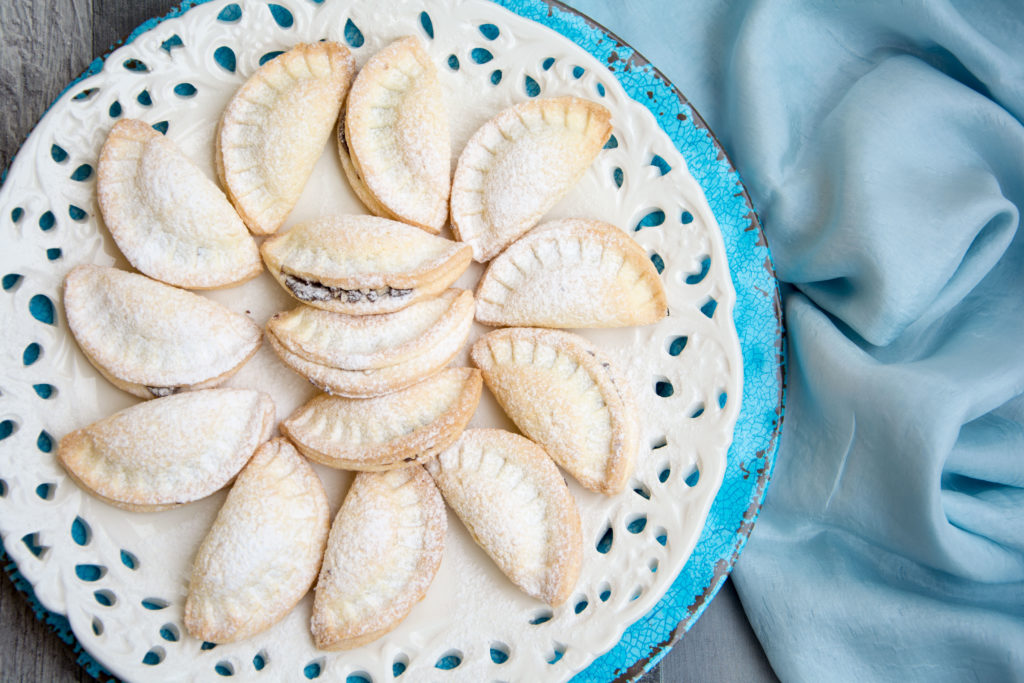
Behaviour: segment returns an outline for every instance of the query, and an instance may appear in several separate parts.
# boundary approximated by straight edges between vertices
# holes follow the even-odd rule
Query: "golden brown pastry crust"
[[[582,558],[582,534],[579,514],[573,497],[557,468],[541,447],[524,437],[497,429],[471,429],[465,431],[457,442],[426,465],[448,504],[463,522],[470,534],[514,584],[528,594],[555,606],[567,600],[578,579]]]
[[[118,246],[133,266],[150,277],[172,285],[189,289],[208,289],[237,285],[254,277],[262,271],[262,264],[256,244],[224,193],[169,140],[142,121],[124,118],[114,125],[101,150],[97,172],[97,198],[105,223]]]
[[[339,43],[325,41],[312,44],[300,44],[259,67],[236,93],[223,112],[216,136],[216,165],[219,178],[233,204],[251,232],[260,236],[276,232],[296,203],[332,131],[355,70],[354,61],[347,48]]]
[[[65,277],[63,301],[69,327],[83,352],[104,377],[120,388],[143,399],[216,386],[238,371],[257,351],[261,342],[260,328],[245,316],[231,311],[210,299],[160,283],[143,276],[116,269],[81,264]]]
[[[450,139],[442,92],[435,67],[417,37],[405,37],[392,43],[370,58],[355,78],[338,127],[338,149],[343,167],[358,197],[376,215],[406,222],[436,234],[447,221],[450,187]]]
[[[471,349],[471,359],[483,372],[484,381],[508,415],[523,433],[541,445],[554,460],[586,488],[600,493],[615,494],[623,490],[633,471],[639,440],[639,417],[625,379],[601,350],[578,335],[562,331],[533,328],[506,328],[491,332],[477,341]]]
[[[317,648],[327,650],[351,649],[375,640],[395,628],[425,595],[440,565],[443,553],[447,519],[442,498],[430,477],[419,464],[385,472],[361,472],[357,474],[332,525],[322,568],[316,586],[311,628]]]
[[[467,368],[450,368],[403,390],[381,397],[366,399],[348,399],[323,395],[314,398],[281,423],[281,429],[308,458],[325,465],[341,469],[364,471],[381,471],[401,467],[432,457],[452,444],[465,428],[476,409],[480,398],[482,381],[479,370]]]
[[[567,219],[541,224],[516,241],[491,262],[477,287],[477,320],[485,325],[570,328],[639,326],[657,322],[667,315],[667,302],[664,287],[657,271],[644,249],[619,228],[600,221],[583,219]]]
[[[459,158],[452,185],[451,202],[452,229],[458,239],[472,245],[474,259],[480,262],[488,261],[537,223],[577,182],[596,157],[611,134],[610,112],[599,104],[573,97],[532,99],[505,110],[482,126],[472,137]]]
[[[111,505],[134,511],[155,511],[170,508],[208,496],[228,483],[245,464],[259,445],[268,438],[274,426],[275,410],[271,398],[260,391],[238,389],[212,389],[175,395],[137,404],[65,436],[58,445],[58,459],[72,478],[84,488]]]
[[[408,387],[440,370],[460,351],[472,327],[473,295],[465,290],[449,289],[438,298],[425,300],[393,313],[369,316],[354,316],[302,307],[274,316],[267,324],[267,337],[272,348],[284,363],[326,392],[351,398],[366,398],[382,395]]]
[[[468,247],[398,222],[365,214],[325,217],[298,224],[285,233],[267,239],[260,248],[269,271],[293,297],[311,306],[335,312],[356,315],[389,313],[435,296],[451,285],[466,269],[471,261],[471,253]]]
[[[237,477],[211,528],[204,538],[195,556],[183,620],[192,637],[215,643],[237,642],[265,630],[283,618],[309,590],[319,571],[330,525],[330,508],[322,483],[310,465],[286,440],[277,438],[260,447]]]

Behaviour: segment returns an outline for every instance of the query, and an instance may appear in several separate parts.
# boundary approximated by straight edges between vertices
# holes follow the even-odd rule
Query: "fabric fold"
[[[1024,197],[1024,13],[1017,3],[731,2],[698,1],[669,6],[649,0],[632,3],[628,15],[606,0],[577,0],[573,4],[620,35],[661,69],[704,116],[738,169],[762,221],[782,287],[789,345],[786,417],[778,458],[764,508],[733,575],[748,616],[779,678],[786,680],[1008,680],[1024,678],[1024,319],[1024,243],[1020,223]]]

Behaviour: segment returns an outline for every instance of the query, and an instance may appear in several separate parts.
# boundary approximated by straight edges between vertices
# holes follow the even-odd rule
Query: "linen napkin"
[[[789,345],[786,423],[767,501],[733,575],[745,609],[776,673],[784,680],[1024,680],[1024,236],[1019,234],[1024,187],[1024,7],[1018,2],[771,2],[574,0],[571,4],[622,37],[665,73],[706,119],[736,166],[762,219],[782,287]]]

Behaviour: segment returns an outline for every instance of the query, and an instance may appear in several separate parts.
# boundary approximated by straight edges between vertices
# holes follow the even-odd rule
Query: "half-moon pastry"
[[[611,134],[610,112],[599,104],[572,97],[534,99],[506,109],[481,127],[468,142],[458,161],[452,185],[451,214],[453,231],[458,239],[472,245],[474,259],[483,262],[492,258],[538,222],[577,182],[596,157]]]
[[[375,640],[396,627],[425,595],[441,562],[447,525],[444,501],[430,477],[418,464],[385,472],[362,472],[357,474],[332,525],[323,564],[316,586],[311,628],[316,647],[326,650],[351,649]]]
[[[623,490],[634,468],[639,436],[639,418],[625,379],[598,348],[577,335],[561,331],[530,328],[507,328],[490,332],[475,343],[471,351],[471,359],[482,371],[485,382],[507,414],[524,434],[541,445],[553,459],[587,489],[612,495]]]
[[[374,214],[412,224],[437,234],[447,219],[450,188],[450,138],[442,91],[435,67],[417,37],[406,37],[394,42],[369,59],[357,75],[348,96],[338,128],[338,149],[344,170],[357,195]]]
[[[474,309],[474,299],[471,291],[452,288],[445,291],[435,298],[422,301],[396,312],[371,316],[361,316],[330,312],[305,306],[274,315],[267,323],[267,333],[277,338],[283,348],[306,359],[348,370],[378,369],[412,360],[459,330],[468,330]]]
[[[436,295],[453,283],[467,268],[471,260],[470,248],[402,223],[372,216],[348,215],[322,218],[298,224],[285,233],[268,239],[262,244],[261,250],[269,271],[293,297],[316,308],[357,315],[389,313]]]
[[[479,370],[467,368],[452,368],[440,372],[406,389],[380,397],[365,399],[350,399],[320,395],[300,408],[281,424],[281,429],[308,458],[328,466],[348,470],[379,471],[397,468],[432,457],[455,441],[465,428],[475,411],[480,398],[482,383]]]
[[[87,358],[114,385],[140,398],[151,398],[189,390],[213,387],[227,380],[257,351],[261,342],[260,328],[248,318],[204,297],[160,283],[143,276],[116,269],[91,265],[79,265],[66,276],[64,284],[64,305],[69,327]]]
[[[665,290],[657,271],[642,247],[621,230],[609,224],[594,220],[568,219],[541,224],[512,244],[490,263],[478,286],[476,320],[494,326],[529,326],[563,328],[612,327],[646,325],[664,318],[667,312]]]
[[[319,570],[330,526],[330,508],[322,483],[311,466],[286,440],[278,438],[268,442],[259,448],[239,474],[216,518],[195,556],[183,620],[188,632],[195,638],[214,643],[224,643],[242,640],[267,629],[284,617],[309,590]]]
[[[557,468],[541,447],[524,437],[497,429],[471,429],[465,431],[458,441],[426,465],[447,502],[466,526],[474,540],[482,547],[511,581],[526,593],[554,606],[562,603],[568,598],[578,579],[582,557],[582,534],[579,514],[573,497]]]
[[[246,463],[260,444],[269,438],[275,419],[274,403],[268,395],[254,390],[234,389],[212,389],[170,396],[137,404],[65,436],[58,445],[58,459],[72,478],[90,492],[111,505],[132,511],[155,511],[170,508],[206,497],[226,485]]]
[[[378,396],[407,387],[443,368],[461,349],[472,327],[474,306],[472,292],[450,288],[435,298],[425,300],[393,313],[369,316],[356,316],[325,311],[304,306],[273,316],[267,324],[267,336],[273,349],[288,366],[328,393],[355,398]]]
[[[103,218],[118,246],[133,266],[146,275],[169,284],[189,289],[209,289],[239,284],[261,273],[262,265],[257,245],[223,192],[168,139],[140,120],[126,119],[115,123],[102,148],[98,164],[96,192]]]
[[[216,163],[218,174],[231,200],[251,232],[258,235],[271,234],[277,230],[295,205],[332,131],[355,69],[353,58],[346,47],[334,42],[325,41],[298,45],[259,67],[235,94],[223,112],[216,137]]]

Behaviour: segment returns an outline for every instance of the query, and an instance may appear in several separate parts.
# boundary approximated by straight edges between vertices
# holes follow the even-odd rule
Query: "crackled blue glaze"
[[[650,612],[627,629],[619,643],[572,680],[582,682],[636,679],[662,659],[672,645],[694,623],[721,586],[742,549],[756,519],[774,463],[783,415],[784,371],[784,337],[778,288],[769,252],[756,214],[735,170],[707,126],[678,90],[636,51],[598,25],[573,10],[550,0],[493,0],[498,5],[561,33],[606,65],[630,96],[647,107],[686,160],[691,174],[697,179],[721,228],[737,298],[734,314],[744,365],[743,399],[721,489],[712,504],[705,528],[688,562],[661,601]],[[110,676],[76,641],[66,617],[45,610],[0,544],[0,556],[16,588],[26,595],[37,618],[49,625],[63,641],[74,647],[78,663],[93,677]],[[128,44],[166,19],[178,16],[209,0],[186,0],[168,14],[142,23],[122,43]],[[98,58],[60,93],[58,100],[83,79],[101,71],[106,56]]]

